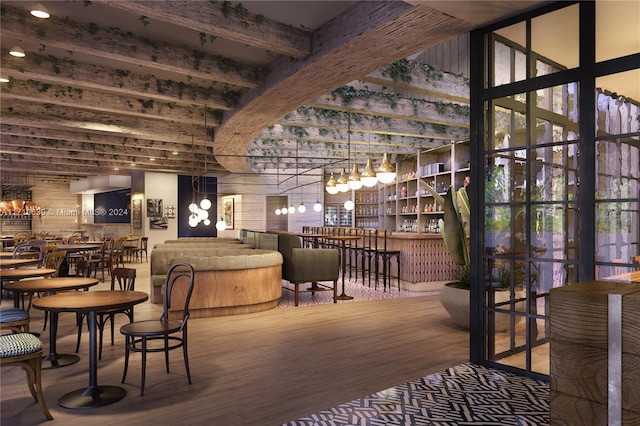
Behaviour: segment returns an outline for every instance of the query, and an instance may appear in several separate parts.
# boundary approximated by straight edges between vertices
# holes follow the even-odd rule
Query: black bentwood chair
[[[147,352],[165,352],[166,373],[169,373],[169,351],[182,347],[185,366],[189,385],[191,381],[188,359],[187,332],[187,322],[189,318],[189,305],[194,285],[194,269],[192,265],[184,263],[171,265],[166,275],[163,305],[163,313],[159,320],[152,320],[132,322],[121,327],[120,331],[125,337],[125,359],[122,383],[125,382],[127,371],[130,351],[142,352],[142,363],[141,396],[144,394],[146,363]],[[175,291],[176,299],[184,303],[182,310],[177,312],[182,314],[180,319],[169,319],[172,297]],[[149,348],[148,342],[161,341],[163,345]]]

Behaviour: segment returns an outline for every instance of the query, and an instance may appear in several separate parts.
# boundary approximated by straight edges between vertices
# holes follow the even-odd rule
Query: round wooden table
[[[0,261],[0,269],[8,269],[19,268],[23,266],[32,266],[36,265],[40,263],[40,259],[35,258],[29,259],[22,259],[20,258],[16,259],[12,259],[2,258]]]
[[[39,292],[45,292],[50,294],[54,294],[58,291],[62,291],[86,289],[99,283],[97,278],[68,277],[57,278],[38,279],[22,281],[18,281],[5,284],[5,288],[16,293],[26,293],[31,294]],[[56,341],[58,318],[58,313],[50,311],[50,349],[48,354],[43,357],[42,369],[57,368],[73,364],[79,361],[79,356],[75,354],[58,354],[56,350]],[[14,298],[14,306],[18,307],[19,296],[15,293]]]
[[[56,313],[63,312],[77,312],[87,314],[89,318],[90,346],[89,375],[89,386],[84,389],[75,390],[64,395],[58,401],[60,406],[71,409],[94,408],[105,406],[122,399],[126,394],[126,390],[119,386],[98,386],[97,379],[97,350],[96,327],[96,311],[110,309],[125,309],[146,301],[148,297],[147,293],[136,291],[116,291],[105,290],[101,291],[77,292],[67,292],[45,297],[34,301],[34,307]]]
[[[0,269],[0,278],[3,282],[8,281],[17,281],[25,278],[42,277],[55,273],[57,271],[55,269],[47,268],[21,268],[17,269],[10,269],[6,270]]]
[[[359,239],[362,237],[358,236],[342,235],[344,236],[326,236],[325,238],[328,240],[341,241],[341,248],[342,278],[342,293],[336,297],[339,300],[350,300],[354,297],[346,295],[345,290],[345,284],[346,262],[346,241],[354,241]]]

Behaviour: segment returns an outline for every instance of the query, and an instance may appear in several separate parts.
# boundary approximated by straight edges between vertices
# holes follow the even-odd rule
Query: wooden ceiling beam
[[[334,92],[323,96],[305,104],[305,107],[347,112],[352,112],[352,125],[358,121],[355,115],[361,114],[405,120],[410,120],[442,125],[453,126],[457,125],[463,128],[469,128],[469,107],[456,104],[437,102],[432,102],[420,99],[410,99],[379,94],[370,96],[347,99],[342,95]]]
[[[419,94],[461,103],[469,104],[470,88],[470,83],[468,79],[421,64],[412,61],[408,61],[410,68],[409,72],[401,78],[394,78],[388,67],[384,67],[376,70],[360,78],[362,82],[386,86]]]
[[[152,141],[191,144],[205,145],[205,130],[204,126],[169,123],[110,115],[88,111],[84,111],[50,104],[35,104],[18,101],[13,101],[8,105],[3,101],[2,110],[2,120],[4,124],[30,126],[62,130],[83,131],[88,133],[107,134],[118,137],[146,139]]]
[[[412,6],[403,2],[359,2],[315,32],[313,36],[312,55],[300,60],[292,61],[275,58],[260,89],[244,91],[241,95],[235,111],[226,113],[214,143],[216,154],[240,154],[245,152],[252,140],[267,127],[295,108],[390,63],[406,57],[471,29],[471,24],[424,6]],[[233,172],[249,172],[245,162],[233,157],[217,157],[221,165]]]
[[[2,49],[1,64],[3,70],[12,78],[18,80],[33,80],[45,83],[67,86],[72,85],[74,89],[91,90],[119,95],[145,99],[152,99],[160,102],[173,103],[184,106],[205,105],[212,109],[223,110],[229,110],[233,105],[235,96],[226,96],[220,91],[215,90],[211,87],[205,87],[183,82],[156,78],[155,76],[138,74],[122,69],[109,69],[82,63],[63,58],[59,59],[52,56],[45,56],[32,53],[23,58],[15,58],[10,56],[7,49]]]
[[[102,27],[95,25],[90,28],[67,19],[53,19],[35,26],[29,19],[28,12],[23,9],[3,6],[4,13],[1,20],[3,36],[9,36],[19,40],[30,40],[42,45],[45,52],[48,47],[53,47],[66,51],[90,55],[119,63],[136,65],[178,74],[189,75],[207,80],[248,88],[258,87],[262,71],[260,66],[253,64],[245,64],[225,58],[218,58],[183,47],[174,46],[164,42],[155,42],[124,33],[116,27]]]
[[[195,153],[197,155],[204,155],[206,151],[204,145],[200,144],[189,145],[181,143],[173,143],[146,139],[87,133],[79,129],[67,129],[63,130],[20,125],[11,125],[3,122],[0,126],[0,132],[3,136],[3,145],[5,140],[5,136],[14,136],[18,137],[39,139],[53,141],[61,141],[61,143],[79,143],[86,144],[101,145],[108,149],[112,149],[116,151],[123,150],[125,152],[130,149],[143,149],[147,150],[149,156],[164,157],[165,153],[172,154],[167,158],[172,158],[174,151],[181,155],[187,155]]]
[[[0,86],[1,93],[0,98],[6,101],[8,99],[40,104],[49,104],[95,112],[116,115],[121,115],[135,119],[169,121],[183,124],[203,125],[205,120],[205,109],[197,106],[188,107],[168,104],[145,99],[108,94],[91,90],[77,89],[68,86],[54,85],[33,80],[26,81],[14,81],[13,84]],[[207,125],[216,126],[220,125],[220,119],[216,114],[215,110],[207,110]]]
[[[352,122],[352,131],[380,132],[391,135],[404,136],[418,138],[460,140],[469,138],[469,128],[447,126],[440,124],[434,124],[427,122],[400,119],[376,116],[367,116],[366,120],[359,121],[355,129]],[[339,123],[330,117],[326,118],[319,114],[303,114],[297,110],[288,114],[277,122],[281,125],[298,126],[307,128],[312,127],[316,127],[326,129],[346,129],[346,119]]]
[[[296,58],[306,57],[311,51],[311,38],[310,33],[287,25],[269,20],[262,16],[253,15],[239,8],[241,3],[235,6],[227,6],[223,3],[218,3],[199,1],[186,2],[164,1],[141,1],[131,2],[100,0],[96,3],[103,3],[115,8],[167,23],[186,27],[199,32],[259,48],[272,52]]]
[[[81,153],[91,155],[108,156],[116,159],[129,158],[138,158],[147,160],[153,158],[156,160],[187,161],[197,162],[204,161],[205,151],[202,149],[192,152],[174,152],[163,148],[149,147],[145,147],[129,143],[125,143],[118,145],[108,145],[92,142],[83,142],[58,139],[44,138],[32,136],[19,136],[6,134],[3,138],[3,153],[12,150],[22,152],[27,152],[43,148],[46,149],[57,149],[62,151],[66,150],[70,152]],[[209,151],[207,161],[211,163],[216,163]]]

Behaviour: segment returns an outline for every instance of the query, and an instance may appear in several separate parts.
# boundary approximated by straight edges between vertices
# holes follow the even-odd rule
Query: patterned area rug
[[[549,424],[549,387],[547,383],[497,370],[489,369],[469,363],[465,363],[359,399],[284,424],[284,426],[343,426],[422,425],[451,426],[460,425],[530,425],[540,426]]]
[[[391,288],[383,289],[381,284],[376,291],[373,281],[370,288],[367,284],[363,285],[361,280],[350,279],[345,279],[345,295],[353,296],[353,300],[339,300],[338,303],[351,303],[365,301],[420,296],[435,295],[439,295],[439,286],[432,286],[425,291],[416,292],[403,290],[398,290],[397,285]],[[314,294],[301,292],[299,298],[299,306],[332,303],[332,291],[321,291]],[[294,294],[293,290],[294,286],[283,280],[283,287],[290,289],[291,291],[284,289],[278,307],[294,307]],[[342,282],[339,278],[338,285],[338,294],[342,294]],[[300,286],[305,289],[311,285]]]

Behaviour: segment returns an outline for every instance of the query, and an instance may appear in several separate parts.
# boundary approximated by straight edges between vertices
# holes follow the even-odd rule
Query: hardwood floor
[[[181,351],[171,352],[170,374],[165,373],[162,354],[149,354],[145,395],[139,396],[140,374],[140,355],[132,354],[125,388],[128,394],[122,401],[98,409],[73,411],[59,407],[56,400],[65,393],[88,385],[88,332],[83,332],[79,363],[67,367],[43,371],[43,386],[46,402],[55,420],[47,423],[29,393],[24,372],[17,368],[1,368],[1,421],[2,425],[63,424],[67,426],[94,424],[127,425],[277,425],[467,361],[469,350],[468,333],[454,325],[440,304],[437,295],[394,299],[281,308],[260,313],[189,321],[189,353],[193,384],[188,386]],[[106,332],[102,360],[98,362],[98,384],[120,385],[124,359],[123,338],[117,330],[125,320],[121,315],[116,321],[115,346],[111,346]],[[75,314],[60,314],[57,344],[59,353],[74,353],[76,338]],[[136,320],[159,316],[160,307],[147,302],[135,307]],[[138,269],[137,290],[147,291],[149,263],[133,265]],[[32,331],[41,331],[43,312],[32,309]],[[47,351],[49,347],[48,329],[41,337]],[[10,305],[12,301],[2,300],[2,306]]]

